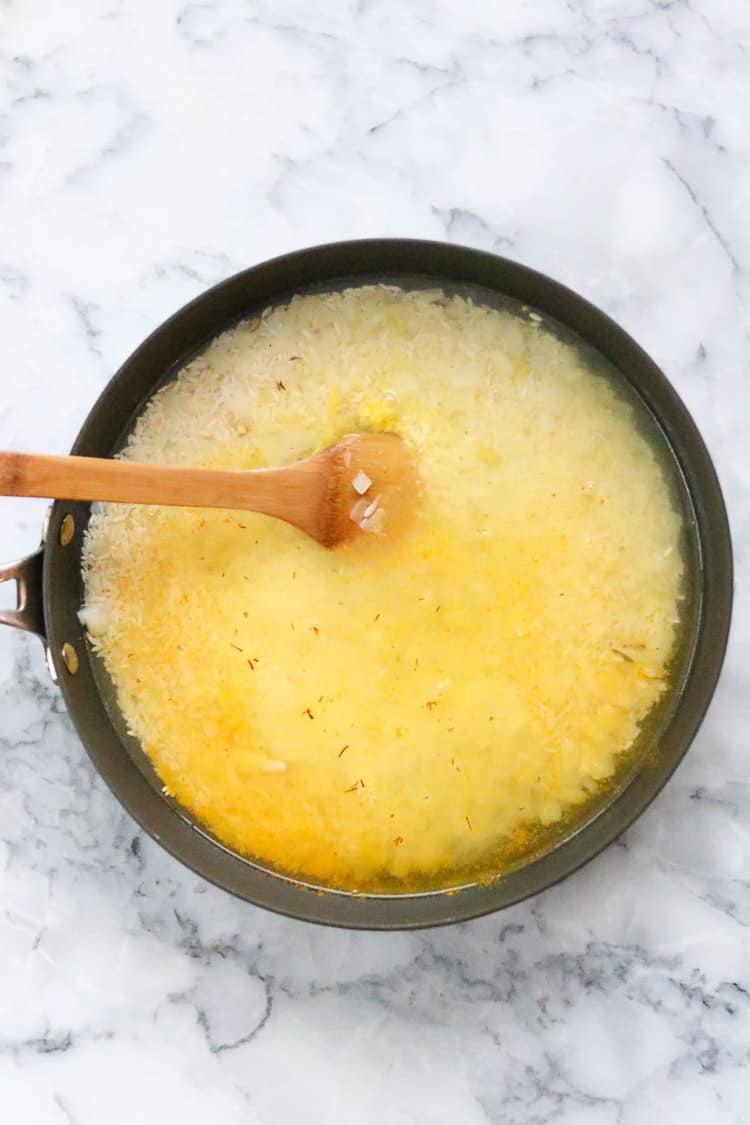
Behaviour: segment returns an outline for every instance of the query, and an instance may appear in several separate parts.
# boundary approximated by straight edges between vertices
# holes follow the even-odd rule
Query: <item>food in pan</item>
[[[378,285],[296,298],[219,336],[148,403],[121,455],[135,460],[221,468],[252,468],[290,463],[355,431],[393,431],[412,451],[421,486],[412,525],[389,537],[387,527],[346,549],[329,552],[291,527],[267,518],[236,512],[99,505],[92,516],[86,543],[84,622],[116,688],[120,708],[168,792],[221,842],[257,862],[312,884],[368,892],[449,887],[509,869],[573,826],[637,750],[639,733],[666,690],[679,630],[683,575],[681,524],[664,470],[636,408],[613,375],[527,310],[490,308],[461,296]]]

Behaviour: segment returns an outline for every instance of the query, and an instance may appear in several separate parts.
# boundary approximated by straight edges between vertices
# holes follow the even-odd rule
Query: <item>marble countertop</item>
[[[0,630],[0,1100],[3,1125],[149,1125],[163,1122],[286,1125],[308,1120],[325,1125],[617,1125],[750,1122],[750,782],[747,671],[750,654],[750,459],[747,450],[750,348],[750,18],[745,0],[483,0],[457,5],[447,0],[205,0],[79,0],[74,4],[0,2],[0,447],[67,452],[90,404],[127,353],[168,314],[221,277],[282,251],[337,238],[390,234],[445,239],[504,253],[569,283],[622,322],[666,370],[702,427],[725,487],[735,538],[738,597],[727,665],[710,714],[685,762],[654,805],[618,843],[567,882],[524,904],[474,923],[412,935],[330,931],[277,917],[234,900],[182,868],[136,828],[92,769],[49,679],[38,640]],[[1,500],[2,556],[13,559],[37,544],[44,503]]]

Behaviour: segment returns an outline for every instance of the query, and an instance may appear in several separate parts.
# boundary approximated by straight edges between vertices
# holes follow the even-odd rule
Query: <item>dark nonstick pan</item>
[[[268,304],[283,302],[300,290],[325,290],[374,280],[412,286],[440,284],[452,292],[477,292],[492,304],[512,299],[533,307],[595,350],[625,377],[671,462],[678,503],[683,507],[686,529],[685,552],[690,576],[685,605],[685,633],[670,699],[635,769],[620,781],[584,824],[547,853],[486,884],[421,894],[364,896],[306,886],[253,863],[222,846],[164,794],[144,755],[126,732],[110,686],[88,644],[77,614],[82,602],[81,549],[90,509],[86,503],[53,503],[39,551],[0,570],[0,581],[16,579],[18,610],[0,614],[0,621],[37,633],[46,645],[49,663],[85,747],[118,800],[153,838],[189,867],[235,895],[262,906],[307,920],[350,927],[386,929],[413,928],[463,920],[508,906],[562,879],[602,850],[638,816],[661,789],[689,747],[711,699],[723,659],[730,618],[732,595],[731,545],[724,504],[712,463],[692,419],[664,375],[624,331],[582,298],[547,277],[500,257],[453,245],[406,240],[369,240],[325,245],[280,257],[229,278],[183,308],[153,333],[120,368],[87,418],[71,452],[81,455],[110,456],[121,447],[137,415],[154,391],[215,335]]]

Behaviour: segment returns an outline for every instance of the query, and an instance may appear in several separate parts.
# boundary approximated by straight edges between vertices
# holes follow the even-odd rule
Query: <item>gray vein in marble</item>
[[[412,101],[400,107],[387,117],[369,127],[367,131],[370,135],[376,134],[395,122],[402,120],[415,109],[435,99],[440,95],[461,85],[461,78],[454,78],[433,87]]]
[[[478,214],[459,207],[453,207],[446,210],[433,206],[432,211],[440,220],[444,228],[444,232],[449,241],[463,242],[502,252],[514,247],[514,239],[507,235],[498,233]]]
[[[259,976],[265,985],[266,995],[265,1008],[260,1018],[249,1031],[227,1041],[217,1037],[212,1028],[211,1020],[203,1008],[196,1006],[196,1010],[199,1024],[205,1033],[207,1045],[210,1051],[216,1055],[226,1051],[232,1051],[248,1045],[263,1031],[271,1016],[273,1009],[273,984],[267,979]]]
[[[501,1122],[505,1125],[546,1125],[569,1113],[575,1114],[586,1108],[597,1107],[608,1107],[614,1110],[614,1121],[618,1123],[622,1120],[620,1103],[616,1099],[591,1095],[576,1087],[566,1073],[560,1058],[545,1053],[538,1066],[524,1066],[499,1096],[496,1091],[478,1095],[478,1099],[491,1122]]]
[[[691,201],[698,210],[714,238],[721,247],[730,262],[735,273],[739,273],[742,269],[725,237],[717,228],[706,206],[699,198],[687,179],[679,172],[670,159],[663,157],[663,162],[672,174],[682,185],[689,196]]]
[[[71,303],[86,337],[87,345],[95,354],[101,355],[101,349],[98,342],[102,332],[101,328],[97,327],[96,321],[99,310],[94,303],[86,301],[71,295]]]
[[[70,1110],[67,1106],[65,1102],[59,1094],[55,1094],[53,1099],[55,1104],[57,1105],[61,1112],[65,1121],[70,1125],[76,1125],[76,1122]]]

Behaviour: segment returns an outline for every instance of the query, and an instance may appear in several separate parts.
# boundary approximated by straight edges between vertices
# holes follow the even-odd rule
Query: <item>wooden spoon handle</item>
[[[224,508],[239,508],[290,519],[283,499],[292,475],[305,476],[305,463],[277,470],[233,471],[170,467],[115,460],[84,457],[39,455],[0,451],[0,495],[177,506]]]

